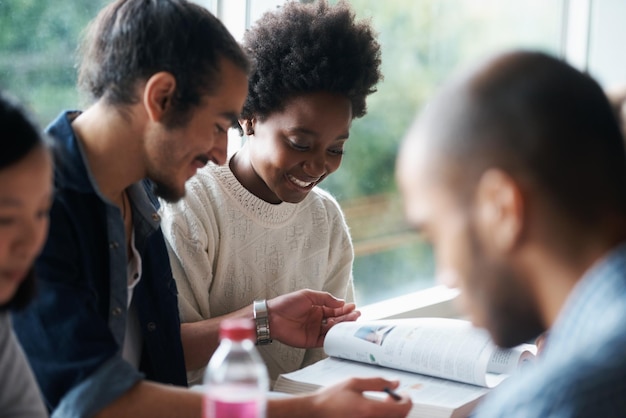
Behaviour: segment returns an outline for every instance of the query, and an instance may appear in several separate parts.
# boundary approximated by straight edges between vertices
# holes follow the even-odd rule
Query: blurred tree
[[[398,147],[413,118],[439,86],[458,69],[472,61],[505,48],[518,47],[532,47],[556,54],[560,43],[560,25],[562,1],[547,2],[536,0],[398,0],[390,2],[375,0],[349,0],[358,17],[370,19],[379,36],[382,49],[382,69],[385,79],[378,86],[378,91],[368,98],[368,114],[354,122],[341,168],[321,185],[337,197],[345,211],[355,245],[354,275],[359,303],[368,303],[434,285],[434,263],[431,249],[418,238],[408,236],[408,228],[403,222],[403,214],[394,180],[394,170]]]
[[[79,107],[79,100],[75,85],[76,76],[75,65],[75,53],[82,31],[90,20],[107,1],[103,0],[66,0],[57,2],[34,0],[0,0],[0,87],[10,92],[31,107],[42,125],[46,124],[54,118],[62,109]]]
[[[560,23],[563,1],[519,0],[349,0],[358,17],[371,19],[382,47],[382,69],[385,79],[378,85],[378,91],[368,98],[368,115],[354,122],[342,167],[321,185],[340,199],[353,235],[357,254],[354,269],[359,303],[367,303],[433,285],[434,265],[430,248],[414,237],[408,236],[394,179],[394,168],[398,146],[413,118],[443,81],[461,66],[486,54],[509,47],[533,47],[556,53],[560,44]],[[48,124],[62,109],[84,107],[76,90],[75,52],[82,32],[88,23],[109,0],[0,0],[0,88],[7,90],[31,107],[42,125]]]

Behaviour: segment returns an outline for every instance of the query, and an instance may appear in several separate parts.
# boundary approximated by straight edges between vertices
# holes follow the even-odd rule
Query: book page
[[[274,387],[274,391],[289,393],[299,393],[312,391],[320,387],[326,387],[344,381],[348,377],[380,377],[400,381],[400,385],[397,391],[410,396],[414,405],[413,416],[450,416],[452,411],[476,402],[488,392],[487,388],[396,370],[331,357],[320,361],[308,367],[289,373],[280,375]],[[381,392],[377,398],[384,398],[388,395]],[[436,411],[449,411],[445,413],[436,413]]]
[[[326,353],[330,356],[438,377],[486,387],[493,387],[507,376],[494,373],[510,372],[510,365],[519,363],[519,353],[497,348],[492,342],[487,332],[474,327],[468,321],[443,318],[414,318],[397,320],[344,322],[334,326],[326,336],[324,347]],[[491,359],[493,371],[487,372]],[[499,356],[492,356],[495,351]]]

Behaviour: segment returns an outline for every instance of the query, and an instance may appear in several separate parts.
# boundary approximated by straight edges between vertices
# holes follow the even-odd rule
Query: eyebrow
[[[18,207],[22,205],[22,201],[19,200],[11,197],[4,196],[0,196],[0,206],[11,207]],[[53,195],[52,193],[48,195],[43,199],[47,202],[51,204],[53,199]]]
[[[317,136],[319,136],[317,132],[311,130],[306,128],[295,126],[297,127],[292,127],[287,129],[287,131],[292,132],[297,132],[302,133],[306,135]],[[340,135],[335,139],[337,140],[345,140],[349,139],[349,132],[347,132]]]
[[[235,112],[224,112],[220,114],[220,116],[226,119],[227,119],[232,123],[238,122],[239,115]]]

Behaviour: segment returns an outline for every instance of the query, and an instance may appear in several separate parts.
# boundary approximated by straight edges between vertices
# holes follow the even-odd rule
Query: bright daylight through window
[[[504,48],[517,47],[540,49],[556,55],[560,50],[564,1],[526,0],[351,0],[358,17],[371,18],[382,46],[384,81],[378,85],[378,92],[368,98],[368,115],[354,122],[341,168],[321,185],[336,196],[344,209],[354,242],[356,255],[354,273],[358,302],[362,305],[434,286],[434,254],[404,223],[401,205],[394,181],[394,169],[397,147],[412,118],[439,85],[452,73],[469,62]],[[61,110],[86,105],[78,99],[75,87],[74,52],[82,29],[107,1],[99,0],[66,0],[58,2],[33,0],[0,0],[0,86],[27,103],[44,126]],[[265,10],[282,2],[275,0],[204,0],[198,2],[220,16],[230,28],[239,19],[241,23],[231,29],[236,37]]]

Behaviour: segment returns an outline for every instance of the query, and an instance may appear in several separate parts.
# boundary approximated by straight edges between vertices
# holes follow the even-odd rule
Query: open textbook
[[[432,418],[449,417],[466,417],[486,393],[519,367],[533,359],[536,351],[535,346],[526,344],[510,349],[500,349],[493,344],[487,332],[472,326],[468,321],[442,318],[416,318],[395,320],[346,322],[335,325],[325,337],[324,350],[330,357],[297,371],[280,375],[274,386],[275,392],[296,393],[312,391],[320,387],[335,384],[349,377],[381,377],[400,381],[399,393],[409,394],[414,405],[408,417]],[[369,393],[367,395],[385,397],[384,393]]]

